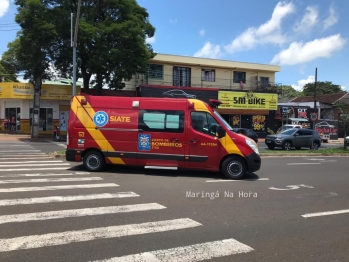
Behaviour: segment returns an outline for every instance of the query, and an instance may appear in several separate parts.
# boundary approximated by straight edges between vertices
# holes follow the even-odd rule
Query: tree
[[[347,131],[349,127],[349,95],[348,93],[345,97],[335,103],[334,106],[335,108],[340,109],[341,112],[339,117],[338,122],[339,126],[343,128],[344,132],[344,147],[345,151],[347,149],[347,145],[345,139],[347,135]]]
[[[0,82],[18,82],[16,72],[19,72],[19,67],[17,63],[16,65],[16,59],[15,55],[14,48],[11,46],[16,45],[16,43],[9,43],[8,46],[9,50],[4,53],[3,54],[0,60]]]
[[[33,120],[32,123],[32,137],[38,137],[39,133],[40,92],[41,94],[42,81],[46,79],[51,79],[51,73],[49,69],[51,60],[50,61],[51,54],[50,53],[51,47],[56,37],[55,26],[50,22],[53,14],[48,1],[42,0],[16,0],[15,3],[18,7],[18,13],[16,16],[15,20],[22,28],[19,32],[9,51],[15,53],[16,63],[21,66],[18,68],[24,72],[24,79],[28,79],[34,86]]]
[[[285,85],[284,84],[281,88],[280,86],[281,90],[282,91],[278,91],[281,93],[282,97],[287,98],[292,98],[296,97],[303,96],[303,93],[300,91],[298,91],[291,86]]]
[[[151,46],[145,42],[147,37],[153,37],[155,30],[148,20],[148,14],[145,9],[139,6],[135,0],[117,0],[99,1],[83,0],[81,6],[81,15],[78,32],[77,55],[77,78],[83,77],[84,92],[86,92],[90,84],[92,75],[95,75],[94,85],[101,91],[104,85],[117,89],[122,89],[122,81],[129,81],[139,68],[145,68],[150,58],[155,57]],[[55,6],[54,10],[57,14],[53,18],[58,32],[59,32],[56,44],[52,46],[52,52],[54,56],[55,67],[66,77],[72,76],[72,59],[71,36],[68,28],[70,28],[70,13],[75,13],[77,8],[75,1],[55,0],[50,3]]]
[[[325,81],[327,82],[317,82],[316,85],[316,94],[319,95],[329,94],[340,93],[345,93],[345,91],[343,91],[340,85],[336,85],[329,81]],[[303,93],[305,96],[309,96],[314,95],[315,87],[315,83],[307,83],[303,88]]]

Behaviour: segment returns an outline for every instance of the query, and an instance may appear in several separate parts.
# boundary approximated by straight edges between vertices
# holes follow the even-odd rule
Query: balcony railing
[[[191,87],[212,88],[216,88],[230,90],[247,90],[259,92],[268,92],[281,93],[282,84],[268,81],[258,81],[254,79],[239,82],[232,79],[224,79],[220,78],[208,79],[210,78],[205,79],[201,77],[196,77],[185,75],[178,76],[174,77],[173,75],[164,75],[157,77],[153,74],[139,74],[133,79],[135,86],[139,86],[141,84],[163,86],[176,86]]]

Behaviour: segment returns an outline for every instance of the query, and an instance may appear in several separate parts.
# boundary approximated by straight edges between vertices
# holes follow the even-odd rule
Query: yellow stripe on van
[[[94,109],[93,109],[89,103],[87,103],[87,105],[83,107],[86,110],[77,110],[80,105],[79,101],[75,96],[71,107],[73,111],[77,117],[84,126],[87,131],[99,146],[100,147],[102,151],[107,151],[109,147],[110,148],[114,151],[115,151],[111,145],[100,130],[94,129],[91,128],[95,126],[95,125],[92,120],[95,113]],[[123,160],[120,158],[112,157],[108,157],[109,160],[114,164],[125,164]],[[82,96],[78,97],[81,99],[85,99],[86,98]]]
[[[203,101],[194,99],[188,99],[188,101],[194,104],[194,109],[197,111],[202,111],[209,112],[209,111],[207,107],[204,103]]]

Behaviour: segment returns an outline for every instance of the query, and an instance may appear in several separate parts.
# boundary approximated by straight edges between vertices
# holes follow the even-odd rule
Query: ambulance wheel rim
[[[87,159],[86,163],[88,167],[88,168],[93,170],[96,169],[100,166],[101,162],[98,156],[94,155],[89,155]]]
[[[228,173],[232,176],[234,177],[238,176],[242,173],[243,169],[242,164],[238,161],[232,161],[228,164],[227,169]]]

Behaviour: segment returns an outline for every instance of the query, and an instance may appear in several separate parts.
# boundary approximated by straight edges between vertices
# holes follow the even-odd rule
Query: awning
[[[287,118],[290,120],[294,122],[309,122],[309,120],[304,118]]]

